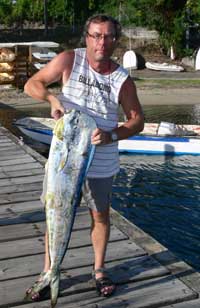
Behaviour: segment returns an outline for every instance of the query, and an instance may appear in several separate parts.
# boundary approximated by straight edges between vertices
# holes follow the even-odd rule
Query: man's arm
[[[123,125],[113,130],[115,131],[118,137],[118,141],[119,140],[125,139],[142,131],[144,127],[144,117],[141,105],[140,104],[137,94],[136,87],[134,83],[130,77],[129,76],[122,86],[120,93],[120,103],[126,116],[127,120],[123,124]]]
[[[48,63],[45,67],[35,74],[29,79],[25,85],[24,89],[25,93],[39,101],[46,101],[50,103],[51,107],[51,116],[57,119],[63,115],[64,111],[63,107],[59,101],[48,89],[48,85],[58,81],[66,82],[68,79],[72,69],[74,57],[74,53],[72,50],[68,52],[63,52],[58,55]]]
[[[113,131],[117,134],[117,140],[125,139],[142,131],[144,127],[144,118],[142,110],[137,94],[135,85],[129,76],[122,86],[120,93],[119,100],[120,98],[120,103],[127,118],[127,121],[123,123],[120,127],[116,127]],[[100,145],[107,144],[112,142],[110,133],[97,128],[92,135],[92,143],[96,145]]]

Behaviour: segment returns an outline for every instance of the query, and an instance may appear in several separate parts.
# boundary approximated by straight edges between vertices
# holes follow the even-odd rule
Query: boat
[[[126,69],[137,69],[137,57],[134,51],[132,50],[128,50],[130,51],[126,51],[123,57],[123,67]]]
[[[180,66],[173,64],[166,63],[164,62],[165,63],[151,62],[146,62],[145,64],[146,68],[153,70],[161,71],[178,72],[184,71],[184,68],[181,66]]]
[[[32,53],[33,57],[39,60],[43,60],[48,61],[52,60],[56,55],[56,53],[54,52],[48,51],[50,52],[34,52]]]
[[[34,65],[34,67],[38,70],[42,69],[47,63],[42,63],[36,62],[32,64]]]
[[[22,47],[26,46],[31,47],[48,48],[58,48],[59,46],[59,44],[55,42],[47,41],[35,41],[33,42],[17,42],[7,43],[9,42],[4,43],[0,43],[0,48],[2,47],[7,48],[11,48],[19,46],[24,46]]]
[[[35,140],[45,144],[49,145],[51,144],[52,136],[52,132],[56,122],[53,118],[49,118],[31,117],[27,117],[16,120],[12,123],[25,135]]]
[[[199,48],[196,56],[195,65],[195,70],[200,70],[200,48]]]
[[[135,153],[148,154],[181,155],[185,154],[194,155],[200,155],[200,125],[177,125],[173,123],[162,122],[160,123],[145,123],[144,129],[141,133],[137,135],[118,142],[118,148],[120,153]],[[56,122],[53,118],[26,117],[24,117],[15,121],[14,125],[18,127],[21,132],[27,136],[35,140],[45,144],[50,145],[52,137],[52,131]]]

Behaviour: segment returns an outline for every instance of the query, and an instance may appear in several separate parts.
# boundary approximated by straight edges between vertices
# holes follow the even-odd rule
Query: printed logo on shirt
[[[81,75],[79,75],[79,79],[78,81],[84,84],[89,86],[90,87],[95,87],[102,91],[107,92],[109,95],[111,91],[111,87],[109,85],[102,83],[101,83],[94,79],[95,80],[92,80],[89,78],[85,76]]]

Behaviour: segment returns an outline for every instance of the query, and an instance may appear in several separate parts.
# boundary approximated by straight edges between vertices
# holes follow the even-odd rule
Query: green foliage
[[[0,23],[2,23],[6,25],[9,25],[11,21],[11,17],[9,16],[11,16],[12,8],[12,2],[9,0],[0,0]]]
[[[143,0],[108,0],[83,0],[79,1],[71,0],[47,0],[47,7],[48,23],[52,25],[58,24],[72,26],[82,26],[88,17],[95,13],[106,13],[120,20],[123,26],[140,26],[159,31],[161,45],[166,52],[172,44],[178,54],[182,54],[185,46],[184,40],[186,30],[189,26],[200,23],[200,0]],[[0,23],[7,25],[19,21],[22,26],[25,21],[44,23],[44,0],[0,0]]]
[[[17,1],[16,2],[14,6],[13,4],[13,18],[19,20],[23,20],[28,19],[30,18],[32,14],[31,13],[31,1],[27,0],[19,0]]]

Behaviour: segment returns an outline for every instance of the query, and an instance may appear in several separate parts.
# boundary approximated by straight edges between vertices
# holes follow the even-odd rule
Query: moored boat
[[[196,56],[195,65],[195,70],[200,70],[200,48],[199,48]]]
[[[34,67],[39,70],[43,68],[47,63],[43,63],[35,62],[37,63],[33,63]]]
[[[181,155],[185,154],[196,155],[200,155],[200,125],[176,125],[172,123],[162,122],[160,123],[145,123],[145,126],[143,132],[136,136],[134,136],[124,140],[120,140],[118,144],[119,152],[151,154],[160,154]],[[25,135],[37,141],[41,142],[45,144],[50,145],[52,137],[52,131],[55,125],[55,120],[51,118],[26,117],[18,120],[14,123],[21,131]]]
[[[184,68],[181,66],[173,64],[166,63],[150,62],[146,62],[145,64],[146,68],[153,70],[161,71],[178,72],[184,71]]]
[[[49,51],[47,52],[34,52],[32,53],[33,57],[39,60],[43,60],[48,61],[53,59],[56,55],[56,53],[54,52]]]
[[[134,51],[132,50],[128,50],[130,51],[126,51],[123,57],[123,67],[127,69],[137,69],[138,64],[137,61],[137,57]]]

